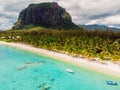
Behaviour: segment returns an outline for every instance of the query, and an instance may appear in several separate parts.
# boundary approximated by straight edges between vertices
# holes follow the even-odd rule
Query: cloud
[[[74,23],[75,22],[77,24],[104,24],[104,25],[120,27],[120,7],[119,9],[120,4],[120,0],[0,0],[0,29],[8,29],[12,27],[13,25],[17,20],[19,14],[22,9],[26,8],[29,4],[33,3],[50,2],[54,2],[52,1],[58,2],[58,4],[64,8],[71,14]],[[6,26],[8,27],[3,27]]]
[[[62,0],[60,3],[60,5],[65,7],[70,12],[73,17],[73,21],[77,23],[83,24],[87,24],[94,21],[94,22],[97,21],[96,24],[99,21],[105,20],[105,18],[110,17],[114,15],[115,17],[116,15],[119,16],[120,14],[120,7],[119,9],[120,4],[120,0],[114,0],[116,1],[112,0],[76,0],[74,1],[76,2],[71,2],[75,0],[70,0],[69,1],[69,5],[66,5],[66,4],[68,1],[69,0]],[[73,6],[68,6],[71,5]],[[115,22],[114,24],[116,24]]]
[[[105,21],[106,23],[113,24],[120,24],[120,13],[119,15],[111,16],[106,18]]]
[[[3,30],[11,28],[11,27],[13,24],[12,20],[2,17],[0,17],[0,30]]]

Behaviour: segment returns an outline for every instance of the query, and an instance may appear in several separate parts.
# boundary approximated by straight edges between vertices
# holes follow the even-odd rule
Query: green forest
[[[58,52],[63,53],[77,57],[87,58],[91,59],[96,58],[98,58],[105,61],[110,60],[116,62],[120,61],[120,32],[110,31],[108,30],[102,31],[97,30],[89,31],[83,29],[77,30],[62,30],[43,28],[38,27],[34,28],[21,30],[17,30],[1,31],[0,34],[0,39],[1,41],[12,42],[18,42],[26,44],[29,44],[35,47],[42,48]]]

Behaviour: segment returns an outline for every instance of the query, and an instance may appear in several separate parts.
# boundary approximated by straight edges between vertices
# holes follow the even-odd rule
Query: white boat
[[[74,71],[70,69],[66,69],[66,71],[70,73],[74,73]]]

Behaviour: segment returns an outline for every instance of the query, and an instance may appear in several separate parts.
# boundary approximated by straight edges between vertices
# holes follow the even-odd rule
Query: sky
[[[67,12],[69,12],[72,18],[72,21],[77,24],[82,24],[89,25],[94,24],[105,25],[111,27],[115,27],[120,28],[120,0],[0,0],[0,30],[6,30],[11,28],[17,20],[20,12],[21,12],[22,9],[26,8],[29,4],[33,3],[50,2],[56,2],[61,6],[66,9]]]

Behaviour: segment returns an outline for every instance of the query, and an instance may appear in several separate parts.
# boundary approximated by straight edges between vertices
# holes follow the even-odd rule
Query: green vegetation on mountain
[[[35,47],[44,48],[49,50],[53,50],[57,52],[68,53],[66,54],[77,56],[84,57],[82,56],[89,58],[99,58],[102,60],[107,60],[120,61],[120,32],[116,32],[105,30],[107,31],[100,31],[96,30],[94,31],[78,30],[62,30],[43,28],[38,27],[34,28],[21,30],[13,30],[0,32],[0,40],[6,41],[9,42],[18,42],[32,45]]]

